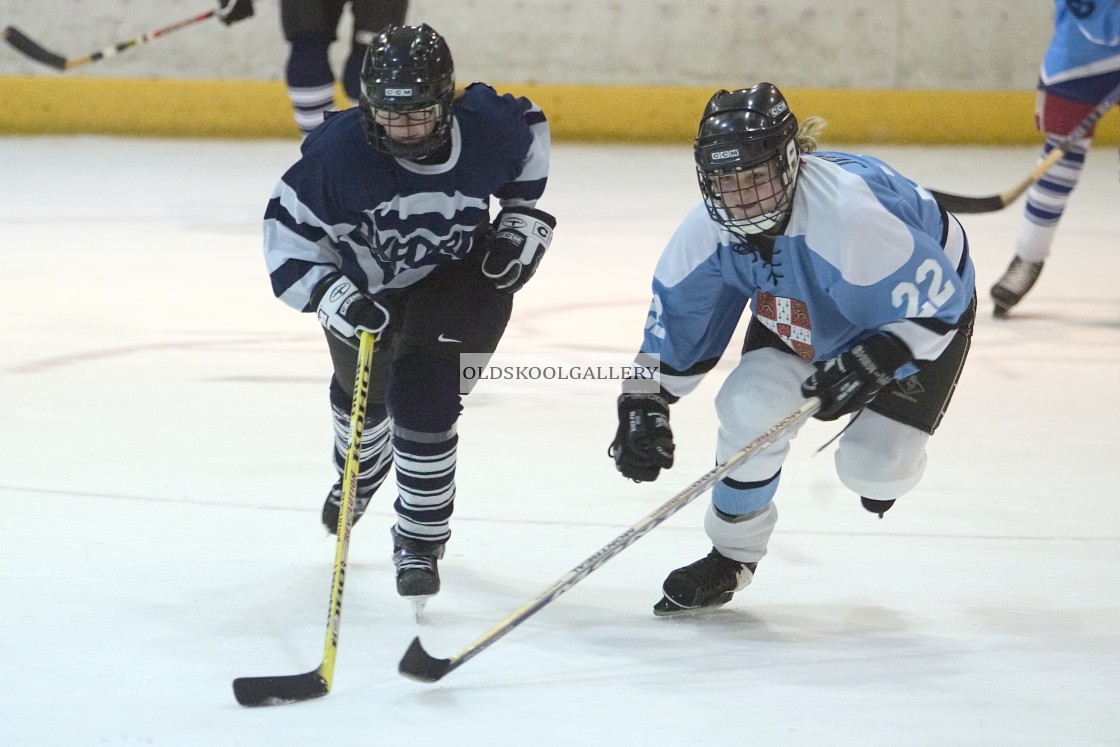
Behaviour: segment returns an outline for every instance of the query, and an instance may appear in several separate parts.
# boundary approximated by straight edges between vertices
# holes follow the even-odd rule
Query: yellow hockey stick
[[[361,331],[351,417],[351,426],[343,476],[342,491],[326,636],[322,661],[318,668],[309,672],[293,675],[237,678],[233,682],[233,690],[238,703],[248,707],[279,705],[304,701],[327,695],[331,689],[337,652],[350,533],[353,525],[360,463],[359,455],[368,399],[373,353],[376,337],[373,333]]]

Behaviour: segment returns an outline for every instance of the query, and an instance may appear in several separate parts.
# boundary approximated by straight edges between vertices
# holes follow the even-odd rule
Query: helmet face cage
[[[777,89],[769,84],[761,84],[752,89],[732,92],[720,91],[710,101],[701,124],[694,148],[699,185],[710,217],[741,238],[782,229],[790,214],[799,166],[799,153],[796,139],[797,123]]]
[[[414,160],[439,152],[450,139],[454,90],[454,70],[450,52],[443,38],[426,24],[418,26],[391,26],[382,31],[369,47],[363,64],[359,102],[367,138],[375,149],[397,157]],[[388,123],[395,133],[395,140],[384,125]]]

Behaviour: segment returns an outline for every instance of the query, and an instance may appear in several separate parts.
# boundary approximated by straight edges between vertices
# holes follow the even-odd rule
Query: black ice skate
[[[705,558],[671,572],[663,584],[664,597],[653,607],[655,616],[676,616],[719,607],[731,600],[734,592],[743,589],[752,582],[757,563],[744,563],[727,558],[714,549]]]
[[[342,479],[340,478],[331,488],[324,502],[322,513],[322,522],[331,535],[336,535],[338,524],[342,498]],[[367,509],[372,497],[372,493],[365,495],[359,490],[356,499],[353,522],[355,525]]]
[[[896,500],[876,500],[860,496],[861,504],[866,511],[877,514],[881,520],[885,513],[891,509]]]
[[[393,538],[393,560],[396,570],[396,579],[397,591],[400,596],[412,601],[416,617],[419,618],[428,599],[440,591],[440,580],[438,568],[438,560],[443,558],[445,543],[429,542],[401,536],[394,527],[390,530]]]
[[[1027,262],[1015,257],[999,281],[991,287],[990,294],[995,304],[994,313],[996,317],[1004,317],[1010,309],[1019,303],[1036,282],[1043,268],[1044,262]]]

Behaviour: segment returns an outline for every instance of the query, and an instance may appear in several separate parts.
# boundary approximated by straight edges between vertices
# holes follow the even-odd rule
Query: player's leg
[[[881,516],[893,506],[896,500],[914,488],[921,479],[926,463],[926,446],[929,434],[910,425],[904,424],[870,410],[865,410],[859,413],[840,437],[835,454],[835,464],[838,477],[845,486],[861,497],[861,503],[866,510]]]
[[[380,31],[389,25],[404,25],[408,6],[408,0],[351,0],[351,8],[354,22],[351,43],[351,50],[344,67],[342,78],[344,91],[352,104],[356,105],[360,90],[360,72],[366,49]]]
[[[866,408],[855,415],[839,440],[835,458],[837,474],[844,485],[860,496],[864,508],[880,517],[893,506],[896,500],[914,488],[921,479],[926,463],[926,444],[939,425],[950,403],[964,366],[970,346],[976,306],[974,298],[958,332],[939,358],[927,364],[915,375],[891,384]]]
[[[385,403],[385,390],[393,349],[392,338],[388,336],[379,342],[374,354],[362,441],[359,448],[359,467],[357,497],[354,516],[355,524],[365,512],[373,495],[386,478],[392,465],[392,447],[390,441],[390,426]],[[349,444],[350,420],[358,352],[328,332],[326,336],[334,370],[330,386],[330,399],[334,429],[333,460],[339,477],[325,499],[322,511],[322,522],[329,532],[336,533],[342,494],[342,476]]]
[[[990,289],[996,316],[1003,316],[1025,296],[1037,281],[1047,258],[1060,220],[1079,181],[1092,137],[1091,131],[1087,137],[1074,141],[1059,161],[1027,191],[1025,207],[1015,242],[1015,251],[1012,261],[1001,277]],[[1040,90],[1036,107],[1036,126],[1047,136],[1039,159],[1043,159],[1083,120],[1096,104],[1076,101],[1046,90]]]
[[[407,299],[399,351],[390,375],[387,403],[392,422],[394,459],[399,494],[394,506],[398,516],[393,531],[398,592],[405,597],[426,597],[439,591],[438,560],[451,533],[450,522],[456,497],[457,423],[462,407],[459,355],[465,353],[492,354],[509,322],[513,296],[499,293],[483,277],[474,262],[462,261],[434,273]]]
[[[335,78],[330,66],[328,52],[330,45],[335,39],[336,29],[341,13],[343,0],[281,0],[281,17],[284,34],[290,46],[285,72],[285,78],[297,125],[304,137],[322,123],[325,113],[335,109],[334,92]]]
[[[729,473],[713,488],[711,504],[705,518],[705,528],[713,548],[705,558],[671,572],[663,584],[663,599],[654,606],[655,615],[664,616],[720,606],[751,582],[758,563],[767,552],[767,545],[777,519],[777,510],[773,502],[783,463],[797,429],[792,430]],[[804,402],[799,386],[814,368],[790,352],[764,344],[747,351],[722,386],[715,401],[720,424],[716,460],[721,462],[755,439]],[[747,347],[766,338],[765,328],[752,321]]]

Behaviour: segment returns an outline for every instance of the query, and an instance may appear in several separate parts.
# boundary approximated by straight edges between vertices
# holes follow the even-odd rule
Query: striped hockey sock
[[[390,423],[383,406],[369,405],[367,413],[367,421],[359,451],[358,498],[356,509],[359,514],[365,511],[371,497],[385,480],[392,464],[392,448],[390,436]],[[332,410],[334,425],[334,446],[333,457],[340,481],[344,470],[350,430],[350,407],[343,409],[332,402]]]
[[[285,73],[285,79],[292,104],[295,121],[304,137],[323,122],[325,113],[335,109],[334,91],[335,81],[328,57],[329,40],[313,37],[301,37],[292,41]]]
[[[1083,139],[1072,143],[1067,153],[1037,182],[1027,191],[1025,212],[1016,241],[1015,255],[1025,262],[1040,263],[1048,257],[1055,232],[1073,191],[1080,179],[1090,141]],[[1060,140],[1056,136],[1048,135],[1041,157],[1045,158]]]
[[[449,520],[452,513],[455,495],[455,475],[458,437],[455,429],[442,433],[424,433],[393,426],[393,449],[397,483],[399,494],[394,506],[398,516],[396,532],[402,538],[442,544],[450,537]]]

